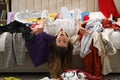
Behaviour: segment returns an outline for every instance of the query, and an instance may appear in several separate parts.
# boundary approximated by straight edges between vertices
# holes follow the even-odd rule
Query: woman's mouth
[[[60,36],[64,36],[63,32],[62,34],[61,32]]]

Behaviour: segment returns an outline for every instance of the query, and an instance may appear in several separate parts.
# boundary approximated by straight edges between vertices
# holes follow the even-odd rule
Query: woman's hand
[[[80,28],[79,26],[79,30],[83,35],[87,35],[91,33],[86,29],[81,26]]]
[[[79,29],[79,30],[83,35],[87,35],[91,33],[87,30],[87,29],[82,27],[79,19],[77,22]]]
[[[36,25],[34,28],[30,28],[32,29],[32,33],[36,35],[40,33],[44,30],[45,25],[45,21],[47,20],[43,20],[40,24]]]
[[[36,28],[32,29],[32,33],[36,35],[42,32],[44,29],[43,27],[39,27],[41,28]]]

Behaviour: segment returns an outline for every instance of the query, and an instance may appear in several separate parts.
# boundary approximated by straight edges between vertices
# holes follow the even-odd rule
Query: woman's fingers
[[[80,31],[81,33],[85,35],[87,35],[91,33],[86,29],[82,27],[81,26]]]

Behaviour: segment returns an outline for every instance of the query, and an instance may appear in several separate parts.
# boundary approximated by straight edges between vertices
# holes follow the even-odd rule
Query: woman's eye
[[[66,43],[64,40],[63,43]]]
[[[57,41],[60,42],[60,40]]]

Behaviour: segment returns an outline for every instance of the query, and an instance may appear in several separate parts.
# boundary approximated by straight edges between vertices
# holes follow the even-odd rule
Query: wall
[[[12,8],[11,6],[12,10],[13,11],[28,10],[26,9],[31,10],[35,9],[40,10],[46,9],[49,10],[51,12],[55,12],[59,11],[62,6],[65,6],[69,8],[69,9],[76,8],[76,7],[81,9],[83,11],[97,11],[99,10],[98,5],[98,0],[11,0],[12,2]],[[119,3],[120,5],[120,0],[114,0],[116,6],[119,12],[120,12],[120,7]]]
[[[50,11],[51,12],[55,12],[59,11],[62,6],[65,6],[69,8],[70,9],[75,8],[79,8],[83,11],[97,11],[98,9],[98,5],[97,7],[98,0],[12,0],[12,11],[17,11],[24,10],[28,9],[29,10],[35,9],[40,10],[46,9]]]

